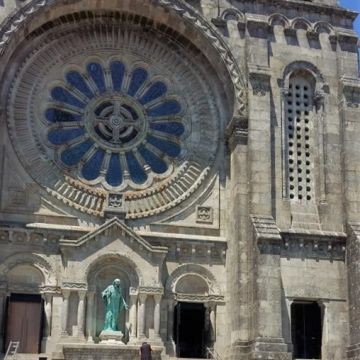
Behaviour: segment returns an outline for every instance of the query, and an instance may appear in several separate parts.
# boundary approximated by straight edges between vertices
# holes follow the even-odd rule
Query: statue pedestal
[[[121,343],[122,344],[124,343],[122,339],[123,339],[123,333],[120,331],[102,330],[99,336],[101,343],[108,344],[117,344]]]

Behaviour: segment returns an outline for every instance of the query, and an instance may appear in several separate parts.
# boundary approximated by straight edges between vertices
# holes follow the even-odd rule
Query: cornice
[[[335,14],[341,17],[345,17],[353,21],[357,18],[357,12],[345,9],[341,7],[323,4],[311,2],[302,1],[298,0],[272,0],[271,3],[272,6],[278,6],[284,9],[292,9],[296,8],[306,10],[313,13],[314,11],[320,13],[324,14],[331,15]],[[257,3],[263,4],[269,8],[269,0],[256,0]],[[252,0],[248,2],[254,3],[254,1]]]

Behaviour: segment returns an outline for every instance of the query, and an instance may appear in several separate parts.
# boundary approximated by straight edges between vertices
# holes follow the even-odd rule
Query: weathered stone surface
[[[356,15],[337,6],[336,0],[293,1],[289,0],[220,0],[77,0],[0,0],[0,351],[4,350],[7,295],[18,293],[41,295],[44,302],[44,328],[41,346],[48,359],[136,359],[140,342],[147,340],[154,347],[154,359],[174,357],[179,344],[174,325],[180,303],[204,304],[205,347],[211,348],[225,360],[291,359],[294,351],[291,306],[295,302],[315,302],[322,308],[322,360],[360,359],[360,223],[360,83],[358,77],[357,35],[351,28]],[[120,316],[126,346],[99,345],[103,314],[101,291],[115,278],[121,278],[129,311]]]

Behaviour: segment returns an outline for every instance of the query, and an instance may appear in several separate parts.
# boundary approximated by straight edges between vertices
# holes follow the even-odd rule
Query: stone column
[[[216,304],[214,303],[210,303],[209,306],[209,321],[210,339],[213,344],[216,340]]]
[[[130,292],[130,310],[129,314],[130,328],[131,329],[130,336],[130,342],[135,342],[137,337],[137,301],[138,295],[136,294],[131,294]]]
[[[237,360],[241,358],[242,354],[250,352],[253,338],[251,332],[253,320],[253,305],[249,296],[244,296],[244,294],[251,294],[254,281],[254,273],[252,265],[253,259],[253,245],[249,238],[249,190],[250,184],[248,170],[248,122],[246,117],[234,117],[229,125],[227,130],[229,150],[231,154],[231,172],[230,176],[231,182],[228,195],[229,211],[232,215],[228,217],[228,249],[226,259],[227,281],[229,288],[229,303],[227,307],[227,323],[230,330],[227,339],[231,345],[229,359],[233,360]]]
[[[53,294],[51,293],[44,293],[43,296],[44,302],[45,322],[44,334],[44,338],[47,338],[51,336],[51,332],[52,314],[52,302]]]
[[[94,315],[95,311],[94,306],[94,298],[95,292],[90,290],[87,294],[86,309],[86,329],[87,341],[92,343],[94,340],[93,341],[93,337]]]
[[[5,317],[5,311],[6,297],[6,293],[5,289],[0,288],[0,354],[2,351],[5,339],[4,338],[4,331],[5,323],[4,325]]]
[[[147,294],[139,294],[138,299],[138,339],[142,339],[145,338],[145,307],[147,296]]]
[[[78,293],[79,298],[78,307],[77,319],[78,329],[78,337],[82,339],[85,337],[84,332],[84,328],[85,308],[85,302],[86,290],[79,290]]]
[[[161,302],[162,294],[155,294],[154,297],[155,304],[154,309],[154,334],[156,339],[160,339],[160,331],[161,311]]]
[[[69,303],[70,291],[69,289],[62,289],[63,300],[62,309],[61,322],[62,320],[62,335],[64,336],[68,336],[67,328],[68,318]]]
[[[167,303],[168,312],[167,321],[167,338],[168,342],[173,342],[173,335],[174,317],[174,311],[175,303],[173,299],[169,299]]]

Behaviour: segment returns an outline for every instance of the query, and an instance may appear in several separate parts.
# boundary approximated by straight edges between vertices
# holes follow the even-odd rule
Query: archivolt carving
[[[231,20],[239,21],[244,22],[246,19],[244,13],[243,13],[237,9],[231,8],[227,8],[229,9],[225,9],[222,13],[221,18],[226,21]]]
[[[297,71],[306,71],[310,73],[316,81],[316,91],[320,91],[322,87],[323,87],[325,82],[322,74],[317,67],[313,64],[309,62],[305,61],[297,61],[289,64],[284,68],[283,73],[284,89],[288,88],[289,84],[289,78],[291,74]],[[321,86],[321,88],[318,87]]]
[[[207,283],[209,290],[209,295],[220,295],[221,293],[220,288],[217,283],[217,281],[215,277],[210,271],[203,267],[199,265],[195,264],[184,264],[175,269],[169,276],[166,283],[165,289],[168,294],[175,293],[176,285],[179,280],[183,277],[187,275],[195,275],[200,277]]]
[[[141,285],[144,285],[144,280],[143,275],[140,269],[136,263],[129,257],[125,255],[113,254],[107,254],[100,256],[94,261],[89,264],[86,269],[84,276],[84,281],[87,282],[91,287],[92,282],[98,272],[109,266],[115,267],[119,267],[122,271],[126,273],[130,281],[130,286],[136,288]]]
[[[295,18],[295,19],[291,21],[291,24],[292,28],[296,29],[311,30],[312,26],[310,22],[306,19],[302,18]]]
[[[314,24],[313,27],[314,31],[319,34],[322,33],[326,33],[330,35],[334,35],[334,28],[329,23],[321,21]]]
[[[203,16],[198,13],[190,6],[183,1],[179,0],[156,0],[151,2],[160,6],[168,8],[182,17],[186,21],[192,24],[202,32],[206,36],[218,53],[227,68],[233,83],[235,92],[234,97],[236,114],[246,115],[247,109],[245,85],[246,85],[245,78],[240,69],[236,61],[228,47],[224,41]],[[19,28],[29,21],[32,17],[37,15],[40,10],[45,7],[62,2],[62,0],[31,0],[15,13],[4,25],[0,33],[0,55],[3,54],[12,36]]]
[[[41,256],[36,254],[24,253],[17,253],[10,256],[3,261],[0,266],[0,278],[4,281],[6,280],[6,276],[9,271],[15,267],[19,265],[28,265],[33,266],[41,272],[43,276],[43,284],[56,284],[55,274],[51,265],[48,261]]]
[[[281,14],[275,13],[277,14],[272,14],[269,18],[269,25],[271,26],[280,25],[286,28],[290,27],[290,22],[288,18]]]

